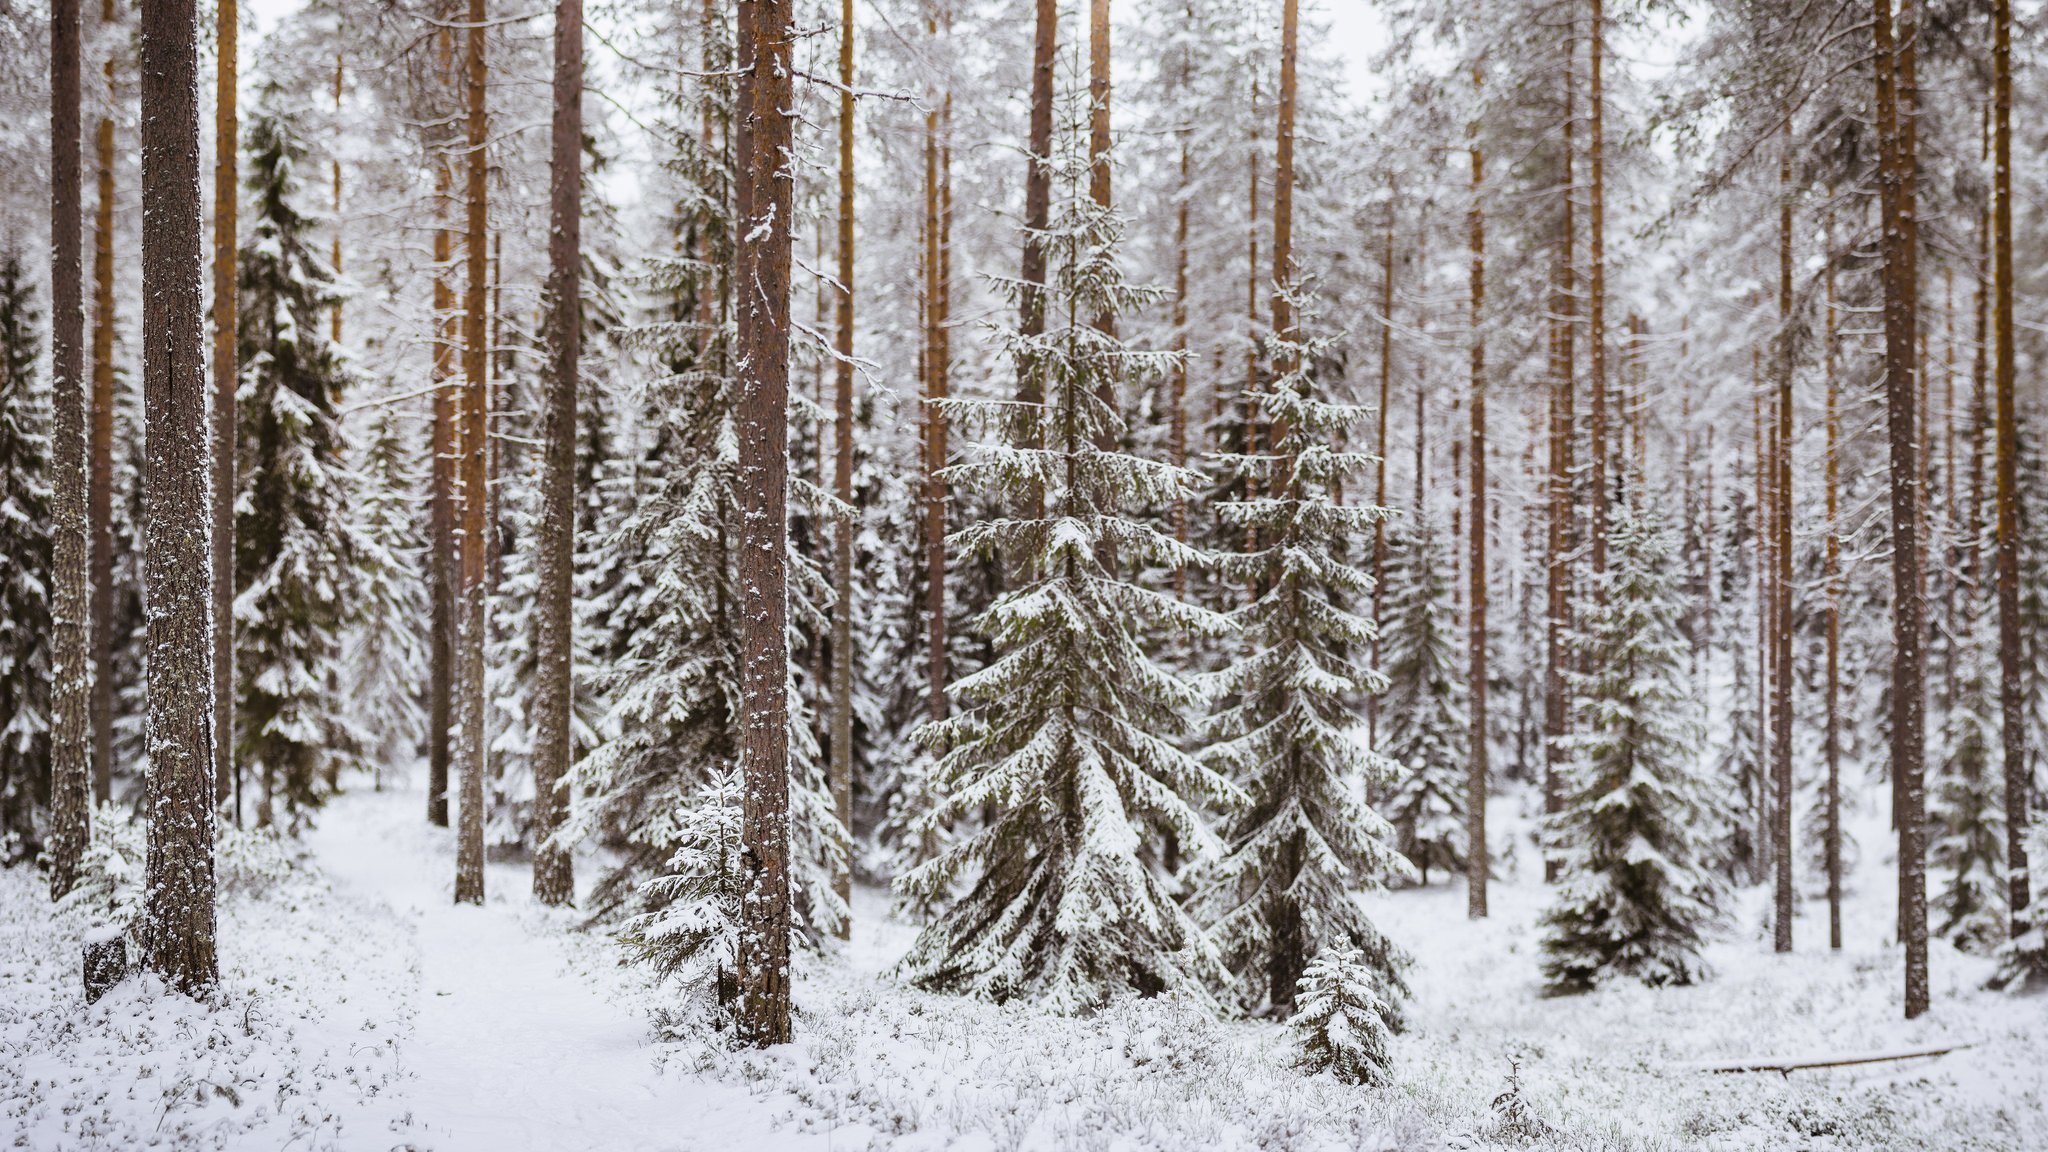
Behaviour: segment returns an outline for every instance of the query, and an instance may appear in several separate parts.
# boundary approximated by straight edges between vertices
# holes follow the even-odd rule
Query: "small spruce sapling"
[[[1390,1008],[1380,995],[1381,977],[1356,949],[1329,948],[1308,963],[1295,994],[1296,1011],[1290,1021],[1300,1045],[1300,1065],[1312,1071],[1327,1071],[1343,1082],[1384,1087],[1392,1079]]]

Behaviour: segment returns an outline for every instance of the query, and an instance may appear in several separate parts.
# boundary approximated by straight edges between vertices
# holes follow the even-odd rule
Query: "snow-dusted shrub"
[[[58,905],[66,911],[77,911],[96,925],[116,927],[124,932],[140,922],[147,853],[145,825],[111,802],[97,805],[91,813],[90,841],[82,858],[77,883]]]
[[[279,892],[292,878],[295,870],[300,867],[303,850],[299,841],[283,834],[275,828],[247,828],[221,824],[216,828],[215,851],[216,887],[221,896],[261,897]]]
[[[618,936],[635,958],[721,1005],[730,1000],[747,878],[741,865],[742,805],[738,773],[721,772],[699,790],[692,804],[676,813],[670,835],[676,845],[666,873],[642,884],[641,893],[652,910],[630,918]]]
[[[1389,1009],[1381,993],[1378,974],[1356,949],[1331,949],[1312,959],[1300,980],[1296,997],[1297,1011],[1290,1021],[1302,1047],[1301,1065],[1315,1071],[1328,1071],[1344,1082],[1380,1086],[1391,1082]]]
[[[1511,1062],[1507,1089],[1492,1101],[1491,1106],[1495,1119],[1490,1134],[1498,1140],[1526,1143],[1546,1138],[1553,1134],[1553,1129],[1534,1111],[1533,1107],[1522,1094],[1519,1076],[1519,1062]]]

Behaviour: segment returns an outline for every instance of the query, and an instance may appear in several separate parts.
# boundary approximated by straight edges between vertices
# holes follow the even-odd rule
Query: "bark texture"
[[[854,424],[854,367],[852,359],[855,316],[855,172],[854,165],[855,101],[853,91],[855,55],[853,0],[842,0],[840,12],[837,205],[837,273],[839,292],[836,303],[834,343],[835,360],[833,489],[835,497],[850,508],[853,502]],[[835,592],[831,639],[831,687],[833,702],[830,738],[829,780],[839,824],[851,842],[851,790],[853,770],[852,711],[853,671],[853,543],[859,521],[848,517],[837,524],[834,540],[833,574]],[[842,902],[850,901],[850,867],[842,862],[835,876],[835,889]],[[851,935],[851,914],[843,921],[842,939]]]
[[[1472,727],[1466,796],[1468,917],[1476,919],[1488,916],[1488,882],[1490,869],[1485,812],[1489,783],[1487,705],[1488,587],[1487,583],[1486,364],[1484,331],[1485,233],[1483,204],[1484,152],[1476,140],[1471,149],[1471,204],[1468,217],[1470,254],[1469,289],[1470,350],[1470,472],[1471,490],[1468,636],[1469,656],[1469,702]],[[1474,70],[1475,89],[1484,83],[1479,70]]]
[[[217,734],[214,765],[216,797],[240,823],[240,796],[234,785],[234,625],[233,621],[237,423],[235,390],[237,381],[237,231],[238,199],[237,0],[218,0],[213,242],[213,412],[212,467],[213,498],[212,607],[214,622],[214,727]]]
[[[198,996],[216,982],[213,777],[209,410],[211,401],[204,363],[197,57],[198,26],[195,0],[143,0],[141,21],[144,362],[146,433],[144,575],[148,603],[148,849],[143,935],[145,964],[175,989]]]
[[[483,830],[484,779],[488,756],[484,675],[487,578],[488,349],[487,345],[488,241],[486,66],[485,0],[469,0],[465,60],[467,141],[465,207],[465,296],[462,317],[463,388],[459,408],[460,531],[457,665],[461,771],[454,900],[481,905],[485,897]]]

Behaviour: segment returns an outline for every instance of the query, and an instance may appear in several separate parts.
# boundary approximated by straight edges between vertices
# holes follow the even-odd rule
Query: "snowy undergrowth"
[[[103,920],[101,900],[76,900],[53,912],[41,873],[27,867],[0,870],[0,1129],[12,1133],[11,1146],[48,1151],[108,1148],[385,1148],[404,1144],[411,1120],[403,1089],[403,1042],[410,1029],[418,979],[405,926],[387,912],[333,892],[317,869],[290,859],[287,845],[246,834],[223,844],[219,914],[220,985],[207,1004],[168,991],[151,977],[133,974],[94,1005],[83,1004],[80,954],[85,935]],[[107,837],[100,840],[137,849],[133,872],[140,873],[140,835]]]
[[[913,931],[890,917],[881,892],[856,892],[856,942],[844,954],[799,965],[795,1044],[766,1053],[728,1051],[695,1020],[671,1014],[676,994],[648,988],[669,1072],[746,1084],[764,1101],[764,1116],[786,1130],[831,1134],[833,1148],[1011,1152],[1251,1149],[1529,1149],[1741,1152],[2023,1149],[2048,1126],[2048,1004],[1980,991],[1989,962],[1934,945],[1934,1011],[1911,1024],[1899,1018],[1900,952],[1882,939],[1893,894],[1877,852],[1849,896],[1847,948],[1828,953],[1824,901],[1803,905],[1795,955],[1772,955],[1764,890],[1740,891],[1735,912],[1707,950],[1710,979],[1697,987],[1653,989],[1622,981],[1578,997],[1543,997],[1536,919],[1550,895],[1525,869],[1496,882],[1492,920],[1468,922],[1462,883],[1373,896],[1373,917],[1416,956],[1408,1031],[1393,1041],[1395,1082],[1384,1090],[1353,1086],[1298,1070],[1292,1035],[1278,1023],[1218,1021],[1206,1009],[1169,999],[1121,1002],[1090,1018],[906,989],[887,972]],[[1792,1073],[1714,1074],[1701,1064],[1759,1057],[1827,1059],[1953,1043],[1977,1046],[1939,1059]],[[1499,800],[1495,828],[1524,829],[1518,797]]]

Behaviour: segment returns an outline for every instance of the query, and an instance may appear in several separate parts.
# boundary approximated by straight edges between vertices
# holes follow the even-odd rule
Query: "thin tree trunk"
[[[1589,0],[1589,148],[1588,290],[1591,411],[1591,477],[1592,495],[1591,562],[1596,576],[1606,571],[1609,506],[1609,445],[1605,311],[1605,218],[1603,66],[1605,33],[1603,0]]]
[[[1900,936],[1905,948],[1904,1011],[1909,1020],[1926,1012],[1928,1005],[1924,828],[1924,670],[1915,387],[1916,324],[1914,192],[1910,174],[1916,162],[1913,123],[1917,96],[1912,90],[1910,19],[1902,12],[1900,41],[1895,45],[1891,0],[1873,0],[1874,63],[1881,197],[1886,386],[1893,555],[1894,636],[1892,699],[1892,769],[1900,802],[1897,817],[1899,840]]]
[[[1545,816],[1554,816],[1562,807],[1561,776],[1568,758],[1564,743],[1569,728],[1570,712],[1566,676],[1576,555],[1573,479],[1576,426],[1576,250],[1577,11],[1570,7],[1564,49],[1563,191],[1553,298],[1556,321],[1556,391],[1551,430],[1545,692],[1545,768],[1543,799]],[[1546,852],[1545,881],[1555,883],[1561,871],[1561,861]]]
[[[1187,322],[1190,152],[1190,126],[1184,123],[1177,128],[1179,158],[1174,249],[1175,270],[1172,311],[1174,364],[1171,370],[1170,395],[1170,455],[1175,468],[1187,466],[1187,423],[1186,398],[1189,378]],[[1188,511],[1186,494],[1175,492],[1171,521],[1177,543],[1185,545],[1188,540]],[[1176,598],[1187,598],[1187,566],[1177,563],[1172,572]],[[1186,97],[1192,69],[1187,51],[1183,48],[1179,77],[1180,95]],[[1369,716],[1374,706],[1369,698],[1368,705]]]
[[[1293,203],[1295,179],[1294,144],[1296,110],[1298,14],[1299,0],[1283,0],[1281,53],[1275,141],[1275,176],[1273,210],[1273,272],[1270,301],[1273,333],[1277,340],[1288,341],[1296,335],[1294,309],[1289,297],[1294,278],[1292,243]],[[1290,352],[1285,362],[1273,366],[1277,377],[1297,370],[1296,357]],[[1287,431],[1276,422],[1269,439],[1276,449]],[[1284,487],[1290,481],[1283,477],[1276,482]]]
[[[79,0],[52,0],[50,17],[52,452],[50,458],[54,511],[52,616],[51,821],[47,843],[51,859],[49,877],[52,899],[61,898],[73,888],[89,838],[92,789],[89,732],[90,693],[87,490],[86,465],[87,434],[82,293],[81,32]]]
[[[1376,420],[1375,507],[1386,508],[1388,499],[1388,471],[1387,466],[1389,410],[1392,373],[1394,283],[1394,244],[1395,204],[1390,198],[1382,251],[1381,328],[1378,397]],[[1374,521],[1372,562],[1374,635],[1372,643],[1372,665],[1376,668],[1381,666],[1382,643],[1381,632],[1384,626],[1384,581],[1387,552],[1386,521],[1381,518]],[[1378,693],[1367,696],[1369,743],[1376,748],[1379,713]],[[1412,512],[1420,516],[1419,504]]]
[[[146,431],[144,577],[148,604],[148,841],[143,934],[145,964],[178,991],[203,996],[216,981],[213,843],[214,829],[211,583],[208,416],[211,401],[205,369],[199,190],[198,29],[195,0],[143,0],[140,39],[143,233],[144,369]]]
[[[331,158],[333,230],[331,241],[331,266],[338,279],[344,268],[341,219],[342,199],[342,167],[338,154]],[[337,123],[341,118],[344,90],[344,55],[337,49],[335,60],[332,97]],[[331,306],[330,321],[330,340],[339,346],[343,336],[343,301],[337,298]]]
[[[738,206],[736,272],[739,285],[738,340],[743,371],[738,405],[740,546],[740,584],[755,593],[743,609],[741,625],[742,774],[744,779],[743,850],[750,875],[738,956],[740,1036],[748,1043],[765,1046],[787,1042],[790,1036],[786,579],[786,407],[789,340],[790,230],[791,189],[784,161],[791,146],[791,11],[787,0],[739,0]]]
[[[855,53],[853,0],[842,0],[840,21],[837,252],[838,295],[835,336],[835,419],[834,494],[848,508],[853,505],[854,420],[855,206],[854,134],[855,130]],[[832,712],[830,782],[841,832],[851,839],[851,781],[853,773],[852,711],[853,659],[853,540],[858,528],[857,520],[841,520],[834,541],[835,608],[832,624]],[[850,870],[843,862],[835,876],[835,889],[842,902],[850,902]],[[851,937],[850,913],[841,932],[842,939]]]
[[[213,242],[213,298],[212,579],[215,763],[216,802],[228,806],[237,825],[241,820],[239,796],[234,789],[234,578],[236,459],[239,438],[235,396],[237,381],[238,90],[237,86],[238,0],[218,0]]]
[[[1036,0],[1027,168],[1025,230],[1020,279],[1020,333],[1026,340],[1043,334],[1046,320],[1047,257],[1043,243],[1050,216],[1051,177],[1050,156],[1053,126],[1054,74],[1057,54],[1058,0]],[[1043,402],[1043,383],[1031,372],[1020,373],[1016,398],[1026,423],[1025,447],[1034,448],[1042,446],[1042,433],[1036,410]],[[1025,515],[1032,520],[1042,519],[1045,513],[1043,488],[1035,480],[1027,488]]]
[[[544,420],[540,522],[537,541],[536,676],[533,725],[537,848],[533,869],[534,896],[545,905],[566,905],[574,899],[573,863],[567,846],[553,841],[566,816],[567,800],[562,783],[572,764],[571,722],[574,684],[573,591],[575,544],[575,457],[581,334],[580,231],[582,186],[583,0],[557,0],[554,31],[553,120],[551,132],[549,277],[547,300],[552,368]]]
[[[1472,728],[1467,788],[1467,856],[1468,918],[1478,919],[1488,916],[1489,851],[1486,836],[1486,801],[1488,793],[1487,652],[1487,568],[1486,391],[1484,322],[1485,242],[1483,203],[1484,159],[1475,124],[1471,156],[1470,261],[1470,387],[1471,499],[1469,597],[1469,690]],[[1480,68],[1474,67],[1474,88],[1484,90]]]
[[[484,684],[486,610],[487,508],[486,460],[489,410],[486,312],[488,280],[487,251],[488,230],[485,0],[468,0],[465,66],[467,106],[465,297],[462,318],[463,394],[460,405],[460,568],[457,666],[461,772],[454,899],[458,903],[482,904],[485,897],[483,830],[484,777],[487,767]]]
[[[1244,452],[1255,454],[1262,439],[1255,398],[1259,377],[1259,177],[1257,135],[1253,132],[1247,147],[1248,202],[1247,237],[1248,242],[1246,326],[1247,339],[1245,387],[1241,399],[1243,427],[1242,438]],[[1243,498],[1248,502],[1258,498],[1259,484],[1255,472],[1245,475]],[[1251,84],[1251,117],[1256,121],[1259,87],[1255,72]],[[1248,552],[1257,548],[1257,528],[1246,527],[1245,546]]]
[[[95,802],[104,804],[111,799],[112,740],[114,707],[113,648],[113,546],[111,513],[114,388],[113,345],[114,341],[113,228],[115,185],[114,123],[104,116],[97,125],[97,203],[94,272],[95,278],[88,512],[91,529],[91,580],[92,640],[94,673],[92,686],[93,784]],[[105,75],[110,92],[114,81],[113,61],[106,62]],[[103,15],[103,22],[112,20],[110,11]]]
[[[2002,733],[2010,922],[2014,936],[2027,930],[2030,892],[2026,842],[2031,764],[2026,743],[2025,689],[2019,596],[2019,502],[2017,482],[2018,440],[2013,299],[2011,156],[2011,0],[1994,0],[1994,190],[1993,225],[1996,368],[1996,550]]]
[[[943,405],[948,389],[948,353],[945,336],[949,288],[944,272],[943,171],[941,152],[941,97],[933,96],[926,112],[924,147],[925,332],[925,536],[928,706],[933,720],[943,720],[947,716],[946,555],[945,545],[947,486],[942,474],[948,458],[949,429]],[[936,43],[939,28],[936,8],[927,8],[927,32]]]
[[[1793,665],[1791,427],[1793,416],[1793,361],[1791,331],[1793,301],[1791,145],[1789,118],[1779,162],[1779,326],[1777,356],[1777,407],[1775,421],[1775,548],[1776,574],[1772,607],[1774,612],[1773,757],[1776,796],[1774,838],[1774,951],[1787,953],[1793,949],[1792,726]]]
[[[1839,517],[1839,388],[1837,372],[1837,330],[1834,252],[1834,220],[1830,214],[1827,227],[1823,353],[1825,368],[1825,505],[1826,531],[1823,578],[1825,587],[1824,752],[1827,773],[1825,850],[1831,950],[1842,948],[1842,862],[1839,699],[1840,693],[1840,603],[1842,594]]]
[[[1756,787],[1754,818],[1756,847],[1751,863],[1756,882],[1762,882],[1776,860],[1771,849],[1775,827],[1773,796],[1771,692],[1776,649],[1772,634],[1775,622],[1774,585],[1777,570],[1773,555],[1776,539],[1773,523],[1776,509],[1772,489],[1776,475],[1773,459],[1775,437],[1765,423],[1760,353],[1753,348],[1751,388],[1755,463],[1754,488],[1756,627],[1756,709],[1757,753],[1753,769]]]
[[[449,785],[455,668],[456,507],[455,494],[457,403],[452,378],[455,341],[454,295],[448,280],[454,251],[450,223],[452,170],[447,154],[435,158],[435,203],[439,223],[433,239],[434,277],[433,284],[434,334],[429,564],[428,571],[431,597],[428,742],[429,766],[427,813],[431,825],[449,826]],[[452,33],[445,27],[435,32],[437,56],[442,76],[452,82]]]

